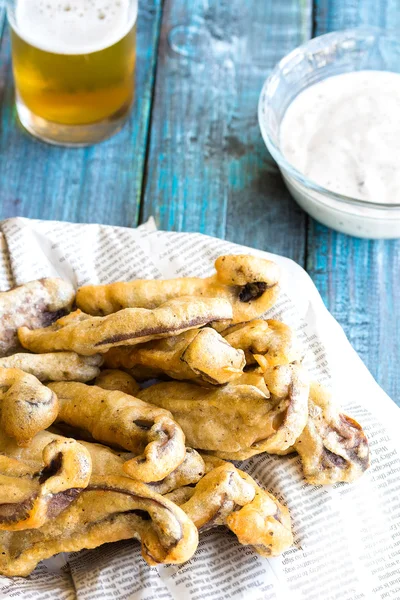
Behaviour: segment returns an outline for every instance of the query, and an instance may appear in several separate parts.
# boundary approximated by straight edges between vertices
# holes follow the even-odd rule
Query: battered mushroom
[[[261,391],[268,397],[270,397],[270,394],[265,382],[264,374],[259,367],[254,367],[249,370],[242,373],[238,378],[233,381],[234,385],[251,385],[257,387]]]
[[[163,479],[159,481],[149,482],[146,485],[153,491],[163,495],[183,486],[194,484],[198,482],[203,476],[205,472],[205,462],[200,454],[194,449],[187,447],[184,461],[168,475]],[[124,464],[128,461],[133,458],[133,454],[126,452],[119,452],[100,444],[84,442],[80,442],[89,451],[92,462],[92,471],[94,475],[115,475],[128,476],[124,469]]]
[[[95,548],[105,543],[134,538],[141,541],[143,558],[151,565],[163,563],[170,564],[179,564],[189,560],[197,548],[198,534],[196,527],[181,509],[166,498],[153,492],[145,485],[125,477],[113,476],[92,476],[89,485],[69,507],[56,517],[48,521],[39,529],[21,532],[0,532],[0,574],[8,576],[28,576],[40,561],[61,552],[67,552]]]
[[[33,352],[41,353],[62,350],[71,350],[83,355],[92,355],[99,352],[103,353],[115,346],[139,344],[154,339],[166,337],[205,325],[213,321],[223,319],[230,319],[232,315],[232,308],[227,300],[216,298],[191,298],[187,297],[171,300],[153,310],[142,308],[128,308],[104,317],[89,317],[80,313],[74,314],[67,319],[62,319],[48,328],[32,330],[25,327],[20,328],[18,332],[19,338],[23,346]]]
[[[312,382],[310,389],[308,419],[306,426],[294,445],[293,449],[297,451],[301,457],[304,474],[309,483],[316,485],[332,484],[338,482],[350,482],[358,479],[369,466],[369,449],[367,439],[361,427],[355,420],[344,414],[335,406],[329,393],[324,387],[316,382]]]
[[[295,364],[275,368],[270,377],[272,390],[269,398],[255,387],[250,385],[228,385],[222,388],[204,388],[191,383],[175,382],[159,383],[141,391],[139,395],[141,399],[171,411],[175,420],[183,429],[188,444],[193,447],[215,453],[220,457],[235,460],[241,460],[262,452],[281,452],[291,446],[303,430],[307,420],[308,379],[304,370]]]
[[[72,352],[55,352],[42,354],[19,353],[6,357],[0,359],[0,368],[18,368],[25,372],[33,375],[41,381],[66,381],[71,380],[85,382],[92,380],[99,374],[102,361],[101,355],[96,355],[84,357]]]
[[[238,323],[256,318],[265,312],[276,302],[279,291],[279,268],[274,262],[248,255],[225,255],[218,258],[215,263],[216,273],[209,278],[180,278],[169,280],[139,280],[128,282],[120,282],[104,285],[87,285],[78,290],[76,299],[78,307],[88,313],[95,315],[103,315],[112,313],[127,307],[154,308],[173,298],[180,296],[203,297],[220,297],[229,300],[233,308],[233,322]]]
[[[272,366],[288,364],[302,359],[301,347],[293,330],[285,324],[276,320],[267,320],[257,319],[249,322],[239,324],[228,328],[221,333],[229,344],[235,348],[242,349],[245,353],[247,365],[258,364],[265,370]]]
[[[97,386],[88,386],[81,383],[61,382],[49,384],[50,389],[56,393],[60,404],[60,409],[58,419],[72,426],[88,431],[95,440],[116,446],[132,452],[136,455],[124,464],[124,469],[127,474],[141,481],[148,482],[158,481],[164,478],[183,462],[185,455],[185,438],[181,429],[173,419],[169,411],[157,408],[123,392],[105,390]]]
[[[196,483],[205,475],[205,462],[200,454],[195,450],[193,448],[187,447],[184,461],[173,471],[162,480],[157,482],[150,482],[146,484],[154,491],[163,495],[168,493],[183,486],[191,485]]]
[[[105,362],[107,366],[116,368],[120,367],[130,369],[137,366],[143,366],[160,371],[175,379],[202,380],[214,384],[225,384],[241,375],[245,363],[244,353],[240,350],[236,350],[226,342],[222,336],[209,326],[202,329],[187,331],[177,336],[152,341],[145,344],[132,347],[113,348],[105,356]]]
[[[97,386],[107,390],[116,391],[120,391],[130,395],[134,396],[140,391],[140,387],[133,377],[126,372],[116,369],[108,369],[101,372],[96,378],[95,383]]]
[[[200,531],[214,526],[225,525],[235,533],[240,543],[244,545],[250,545],[261,555],[266,557],[279,555],[293,544],[289,512],[273,495],[260,488],[252,478],[228,462],[215,468],[205,475],[190,493],[186,490],[181,495],[178,490],[166,496],[177,502],[184,500],[180,505],[182,509],[196,525]]]
[[[58,404],[56,395],[46,387],[41,384],[37,378],[18,369],[8,368],[0,368],[0,430],[15,439],[20,446],[28,445],[34,435],[50,426],[56,418],[58,410]]]
[[[50,278],[30,282],[12,289],[6,292],[0,292],[0,356],[5,356],[17,351],[20,347],[18,340],[17,331],[19,327],[25,326],[33,329],[47,326],[70,310],[74,299],[75,293],[73,286],[68,282],[58,278]]]
[[[56,516],[69,505],[88,484],[91,473],[91,461],[89,453],[83,446],[74,440],[46,432],[42,432],[35,436],[27,448],[19,448],[12,439],[0,431],[0,530],[14,531],[41,527],[45,521]]]

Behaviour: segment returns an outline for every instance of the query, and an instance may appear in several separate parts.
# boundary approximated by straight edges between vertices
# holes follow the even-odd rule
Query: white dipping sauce
[[[384,203],[400,203],[400,74],[382,71],[358,71],[330,77],[306,89],[298,95],[288,107],[280,126],[280,145],[282,153],[293,166],[308,178],[327,189],[350,197]]]

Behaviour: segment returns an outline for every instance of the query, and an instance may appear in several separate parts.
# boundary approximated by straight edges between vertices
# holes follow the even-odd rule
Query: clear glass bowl
[[[302,208],[318,221],[334,229],[354,236],[368,238],[400,238],[400,204],[372,202],[346,196],[327,190],[304,176],[289,163],[281,153],[279,139],[281,121],[289,105],[302,90],[328,77],[347,72],[363,70],[375,70],[400,72],[400,43],[380,30],[371,28],[359,28],[351,30],[338,31],[315,38],[294,50],[280,61],[265,82],[259,100],[258,117],[262,135],[268,150],[277,163],[290,193]]]

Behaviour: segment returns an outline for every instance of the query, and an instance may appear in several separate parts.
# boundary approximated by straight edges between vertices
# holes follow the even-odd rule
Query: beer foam
[[[72,0],[17,0],[15,13],[11,23],[20,37],[30,44],[48,52],[60,54],[84,54],[99,51],[112,45],[124,37],[134,24],[137,17],[137,0]]]

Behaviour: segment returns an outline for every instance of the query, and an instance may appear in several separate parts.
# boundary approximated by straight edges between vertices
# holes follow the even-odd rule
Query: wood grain
[[[217,2],[187,2],[183,0],[165,0],[158,61],[158,66],[143,211],[143,218],[154,215],[159,226],[165,229],[199,231],[290,256],[303,265],[305,257],[305,238],[306,216],[291,199],[283,184],[277,168],[269,156],[261,138],[257,120],[257,103],[262,84],[272,67],[282,56],[309,37],[311,32],[311,5],[309,1],[287,0],[283,2],[244,2],[240,0],[221,0]]]
[[[343,327],[350,341],[378,382],[400,406],[400,380],[398,366],[400,362],[400,288],[398,283],[400,268],[400,241],[362,240],[334,232],[310,219],[307,250],[307,269],[317,286],[328,308]],[[327,0],[319,0],[316,4],[315,17],[316,35],[337,29],[367,24],[374,26],[400,26],[400,15],[396,1],[354,0],[346,2]]]
[[[314,0],[314,20],[315,24],[314,35],[320,35],[330,31],[355,27],[362,25],[368,25],[389,30],[398,35],[400,27],[400,13],[398,0]]]
[[[1,125],[0,148],[1,175],[0,180],[0,219],[17,215],[35,218],[56,219],[83,222],[98,222],[118,225],[133,226],[137,224],[145,158],[160,23],[162,0],[141,0],[139,12],[137,44],[136,93],[134,109],[129,121],[122,131],[109,140],[93,147],[74,149],[55,147],[39,142],[24,132],[18,123],[14,106],[14,95],[10,57],[9,32],[7,27],[2,37],[0,52],[0,90],[4,90],[2,101],[0,96],[0,121]]]

